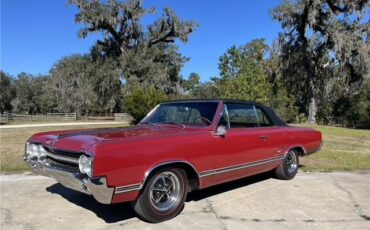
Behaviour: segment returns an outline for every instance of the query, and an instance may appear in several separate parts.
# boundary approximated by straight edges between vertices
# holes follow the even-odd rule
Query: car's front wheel
[[[146,184],[138,199],[132,204],[135,211],[140,217],[149,222],[153,222],[154,223],[164,221],[175,217],[183,208],[188,190],[187,176],[183,169],[176,168],[167,168],[160,170],[152,176]]]
[[[299,163],[299,156],[298,152],[293,149],[288,152],[283,160],[283,161],[275,171],[276,177],[280,179],[287,180],[294,178],[298,171]]]

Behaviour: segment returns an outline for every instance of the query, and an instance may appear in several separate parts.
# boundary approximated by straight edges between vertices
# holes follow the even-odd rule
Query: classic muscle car
[[[142,218],[150,222],[159,222],[175,217],[182,209],[188,192],[268,171],[274,170],[277,178],[285,180],[292,179],[297,173],[300,157],[319,151],[322,143],[321,133],[313,129],[288,126],[285,122],[278,118],[270,108],[253,102],[219,99],[221,100],[197,100],[173,101],[160,104],[156,107],[140,122],[135,126],[127,128],[117,128],[47,132],[35,134],[27,141],[24,158],[26,162],[36,173],[54,178],[65,187],[93,196],[98,202],[106,204],[130,201],[137,214]]]

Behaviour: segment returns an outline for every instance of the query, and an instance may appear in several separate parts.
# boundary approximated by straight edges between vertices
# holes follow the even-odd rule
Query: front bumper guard
[[[112,200],[114,189],[107,186],[107,182],[105,177],[90,178],[84,177],[81,173],[75,172],[75,173],[62,170],[49,166],[48,165],[38,161],[33,162],[31,161],[25,161],[31,167],[33,172],[37,174],[53,178],[61,184],[66,187],[86,194],[91,195],[99,202],[105,204],[110,204]]]

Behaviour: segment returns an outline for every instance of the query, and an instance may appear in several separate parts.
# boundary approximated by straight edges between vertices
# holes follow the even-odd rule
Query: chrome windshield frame
[[[157,105],[137,124],[142,124],[146,122],[154,124],[167,124],[165,123],[158,123],[150,122],[146,121],[156,110],[160,108],[161,105],[176,103],[182,103],[182,102],[179,102],[176,101],[172,102],[167,102],[161,103]],[[213,114],[213,116],[210,124],[205,126],[200,126],[192,124],[185,124],[179,123],[185,126],[196,127],[207,128],[211,127],[214,122],[216,117],[217,117],[218,106],[220,102],[215,101],[215,102],[212,103],[218,104],[217,105]],[[185,103],[209,103],[212,101],[183,101],[184,104]]]

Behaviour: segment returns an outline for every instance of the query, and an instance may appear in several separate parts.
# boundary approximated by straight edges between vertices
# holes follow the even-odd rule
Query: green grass
[[[301,170],[306,171],[320,171],[322,172],[339,171],[370,170],[370,130],[361,130],[324,126],[309,126],[322,132],[323,136],[324,144],[320,152],[304,157],[300,158]],[[29,137],[34,133],[54,130],[91,128],[106,127],[115,127],[122,126],[121,124],[111,125],[98,125],[84,125],[60,127],[17,128],[7,129],[0,129],[0,172],[5,173],[11,173],[27,171],[28,167],[23,163],[24,144]],[[308,126],[306,125],[297,125],[300,126]]]
[[[301,158],[300,159],[301,169],[304,171],[319,171],[323,172],[340,171],[370,170],[370,130],[360,130],[327,126],[308,126],[322,132],[324,143],[320,152]],[[297,125],[301,127],[305,125]]]
[[[23,160],[24,149],[25,143],[30,136],[35,133],[42,132],[57,130],[82,129],[94,128],[113,127],[117,127],[124,126],[121,124],[114,124],[110,125],[106,124],[102,125],[95,124],[93,125],[82,125],[68,126],[46,127],[18,128],[0,129],[0,173],[14,173],[19,172],[28,171],[29,169]]]

